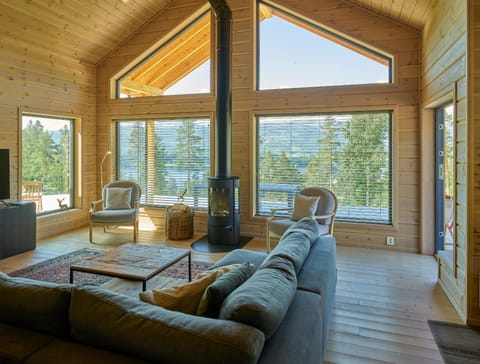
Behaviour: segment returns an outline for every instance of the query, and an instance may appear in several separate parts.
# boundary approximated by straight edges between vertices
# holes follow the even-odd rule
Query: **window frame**
[[[382,108],[378,109],[369,109],[350,111],[329,111],[309,112],[303,113],[285,112],[263,113],[259,112],[253,114],[253,128],[254,142],[252,143],[253,153],[252,164],[253,162],[252,175],[252,207],[251,209],[253,218],[263,218],[269,216],[267,209],[264,213],[259,213],[258,188],[260,175],[259,150],[259,143],[261,136],[259,130],[260,117],[292,117],[342,115],[385,113],[389,115],[388,126],[388,134],[389,146],[388,151],[389,159],[388,163],[389,169],[389,196],[388,221],[368,220],[363,221],[359,219],[350,219],[342,218],[338,213],[338,209],[336,220],[352,224],[358,224],[362,226],[366,224],[373,225],[383,228],[393,227],[397,225],[397,205],[396,201],[397,197],[394,166],[396,165],[396,156],[394,136],[395,125],[394,121],[395,115],[395,110]],[[337,195],[340,201],[342,196]]]
[[[113,84],[113,91],[114,98],[119,100],[140,98],[147,97],[170,97],[181,96],[204,95],[213,95],[213,89],[212,78],[214,63],[213,40],[212,29],[210,32],[210,63],[209,80],[210,86],[208,92],[200,93],[196,92],[175,94],[171,95],[155,95],[147,96],[125,97],[121,97],[121,83],[130,73],[134,72],[157,55],[164,48],[168,46],[184,33],[197,22],[201,21],[204,16],[210,17],[210,26],[213,30],[213,13],[210,7],[208,7],[196,14],[186,23],[181,25],[176,32],[172,35],[169,33],[166,38],[157,43],[154,48],[147,52],[147,54],[140,57],[121,71],[111,80]]]
[[[206,120],[209,122],[208,147],[208,175],[211,175],[214,155],[212,146],[214,129],[213,119],[212,115],[188,115],[162,116],[146,117],[123,118],[112,120],[112,144],[114,147],[112,151],[112,159],[114,162],[112,174],[117,180],[120,175],[120,154],[119,152],[120,138],[118,125],[123,122],[145,122],[146,130],[148,130],[147,126],[148,122],[152,123],[165,121],[166,122],[176,121],[180,122],[186,120]],[[190,206],[199,211],[208,211],[208,204],[206,200],[205,203],[194,198],[190,204],[188,196],[184,202],[180,199],[174,202],[173,199],[176,199],[180,196],[171,194],[167,197],[172,200],[172,203],[163,204],[140,202],[141,206],[156,207],[164,208],[172,205],[180,201]],[[142,200],[147,198],[142,185]],[[205,195],[207,192],[207,185],[205,182]],[[178,191],[181,195],[181,191]]]
[[[37,217],[41,217],[59,213],[67,212],[77,208],[81,205],[81,198],[79,197],[81,172],[79,166],[80,147],[78,139],[81,131],[81,120],[79,117],[62,113],[40,112],[26,111],[19,109],[19,154],[18,185],[17,189],[18,193],[18,199],[22,200],[23,182],[23,117],[35,117],[54,120],[66,120],[70,121],[70,131],[69,129],[70,140],[69,147],[70,151],[69,166],[70,164],[69,189],[69,206],[66,208],[60,208],[38,212],[36,213]]]
[[[264,5],[273,9],[277,12],[281,13],[297,22],[302,23],[311,28],[315,29],[319,32],[322,33],[331,38],[335,38],[344,43],[349,44],[352,48],[356,48],[375,57],[380,58],[387,62],[388,66],[388,81],[384,83],[378,83],[378,85],[389,85],[394,83],[393,74],[394,76],[394,57],[373,49],[361,43],[343,35],[338,32],[333,31],[313,21],[292,13],[282,8],[267,0],[257,0],[256,7],[256,41],[255,78],[254,90],[262,92],[276,90],[291,90],[307,88],[341,87],[374,85],[377,83],[364,83],[352,84],[330,85],[302,86],[283,88],[272,88],[264,89],[260,88],[260,59],[261,55],[260,26],[260,6]]]

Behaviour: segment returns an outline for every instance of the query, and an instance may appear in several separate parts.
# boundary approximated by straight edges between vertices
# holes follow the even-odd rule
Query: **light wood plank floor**
[[[455,322],[462,322],[437,283],[437,265],[434,257],[388,251],[338,246],[337,253],[338,281],[335,312],[333,316],[326,360],[329,363],[443,363],[441,357],[428,327],[427,319]],[[121,229],[113,230],[105,234],[98,227],[94,233],[95,244],[88,244],[88,229],[84,228],[39,241],[35,250],[12,257],[0,260],[0,271],[8,272],[85,247],[93,247],[101,249],[110,249],[125,243],[131,242],[131,231]],[[141,231],[139,235],[139,243],[187,248],[199,235],[188,241],[166,241],[163,232]],[[222,257],[225,253],[209,254],[192,251],[192,259],[196,261],[214,262]],[[244,248],[264,252],[264,241],[260,239],[252,239]]]

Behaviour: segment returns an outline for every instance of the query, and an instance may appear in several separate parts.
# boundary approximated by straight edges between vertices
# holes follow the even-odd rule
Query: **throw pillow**
[[[131,187],[127,188],[112,187],[105,189],[105,210],[122,209],[128,209],[132,208],[131,203],[131,199],[132,189]]]
[[[264,332],[266,339],[270,338],[281,324],[295,295],[297,286],[297,280],[293,264],[288,259],[276,256],[269,260],[268,264],[259,268],[252,277],[245,282],[231,293],[225,300],[221,306],[219,316],[220,319],[237,321],[255,327]]]
[[[168,287],[160,290],[152,289],[153,297],[153,301],[155,305],[171,310],[185,313],[195,315],[199,304],[205,290],[216,278],[218,272],[211,272],[211,274],[199,279],[194,280],[185,284]]]
[[[225,273],[219,277],[211,284],[207,287],[202,297],[197,310],[197,315],[209,317],[218,317],[221,306],[226,297],[250,277],[253,269],[250,263],[246,262],[240,266]]]
[[[216,268],[198,273],[194,278],[194,280],[203,278],[204,277],[211,274],[211,272],[217,272],[217,278],[218,278],[227,272],[232,270],[241,266],[242,265],[238,263],[234,263],[234,264],[227,265]]]
[[[315,215],[318,205],[320,197],[315,197],[305,196],[300,194],[296,194],[294,202],[294,208],[292,216],[292,220],[297,221],[305,217],[309,217]]]

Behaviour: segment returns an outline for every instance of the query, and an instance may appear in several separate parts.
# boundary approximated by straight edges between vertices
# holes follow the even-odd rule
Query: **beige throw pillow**
[[[196,279],[188,283],[169,287],[159,290],[152,289],[153,297],[153,304],[171,310],[195,315],[199,304],[205,290],[217,277],[217,272],[215,271],[199,279]]]
[[[296,194],[294,202],[294,208],[292,216],[292,220],[297,221],[305,217],[309,217],[315,215],[318,205],[320,197],[315,197],[305,196],[300,194]]]
[[[110,210],[124,209],[128,209],[132,208],[131,203],[131,199],[132,189],[131,187],[127,188],[112,187],[106,188],[105,195],[105,209]]]

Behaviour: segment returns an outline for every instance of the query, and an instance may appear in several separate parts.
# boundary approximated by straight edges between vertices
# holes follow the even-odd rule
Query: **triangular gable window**
[[[391,83],[391,58],[369,49],[339,35],[290,14],[260,0],[258,15],[258,27],[259,31],[258,44],[259,63],[258,68],[258,90],[345,85],[384,83]]]
[[[211,93],[210,78],[211,34],[211,14],[209,10],[165,43],[161,47],[122,76],[117,82],[117,98],[128,98],[152,96]]]

